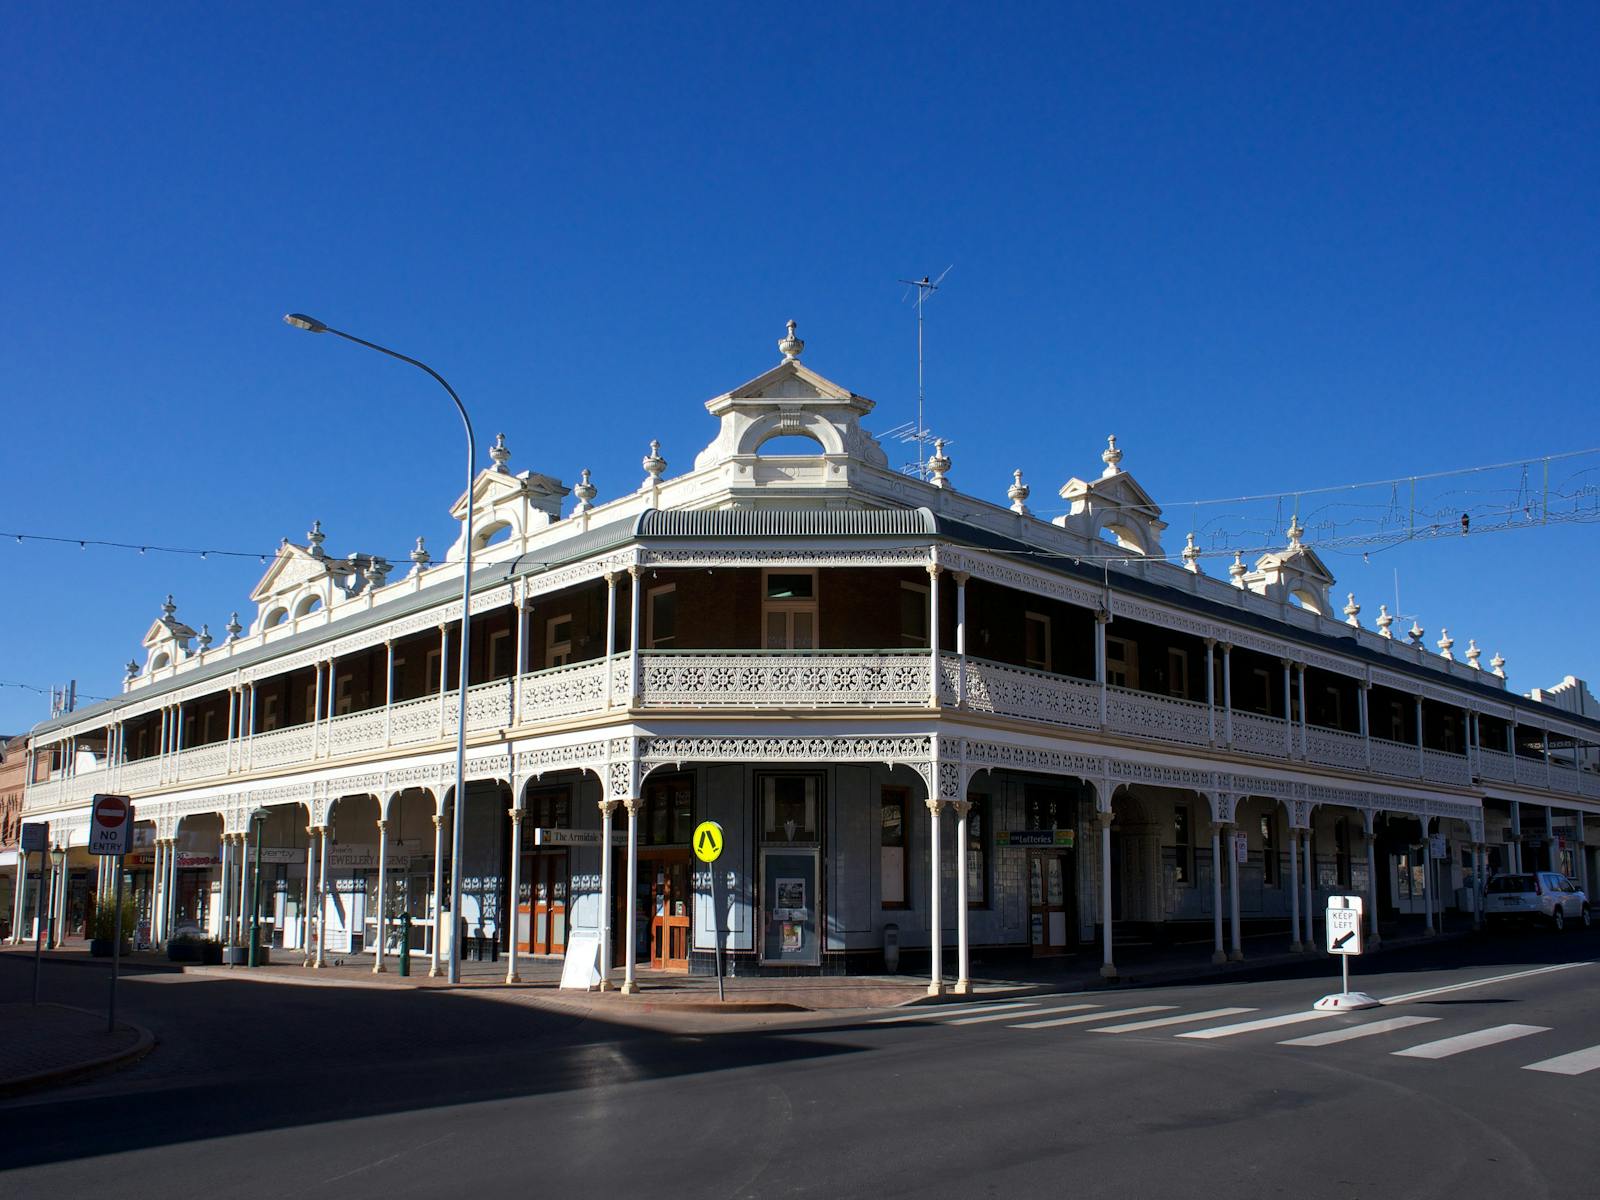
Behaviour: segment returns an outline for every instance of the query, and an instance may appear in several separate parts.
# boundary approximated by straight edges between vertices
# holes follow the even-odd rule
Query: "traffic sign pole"
[[[36,1007],[39,1002],[40,974],[45,923],[45,887],[46,883],[45,868],[46,855],[42,849],[39,853],[39,877],[35,892],[36,946],[32,1004]]]
[[[725,1001],[723,968],[722,893],[716,865],[722,853],[724,842],[724,833],[719,823],[712,821],[703,821],[695,828],[693,845],[696,856],[711,869],[712,881],[714,942],[719,1003]]]
[[[120,948],[123,930],[122,925],[123,912],[122,897],[124,870],[124,857],[119,855],[115,858],[116,881],[114,892],[116,909],[115,918],[115,933],[113,949],[108,1016],[108,1032],[115,1032],[116,1022],[115,1018],[116,1010],[117,985],[120,969]]]

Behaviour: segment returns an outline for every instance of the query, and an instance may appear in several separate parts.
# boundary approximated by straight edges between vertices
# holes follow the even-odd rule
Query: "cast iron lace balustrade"
[[[855,707],[926,707],[929,690],[929,660],[926,651],[765,651],[708,653],[652,651],[642,655],[642,704],[647,707],[675,706],[806,708]]]

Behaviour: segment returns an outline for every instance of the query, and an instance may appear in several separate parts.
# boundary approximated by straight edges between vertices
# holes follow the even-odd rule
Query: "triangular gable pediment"
[[[725,393],[706,402],[707,410],[717,415],[735,405],[770,402],[846,404],[864,415],[876,406],[870,399],[858,395],[811,370],[796,360],[787,360],[759,376]]]
[[[141,645],[148,649],[172,641],[183,641],[196,636],[196,632],[181,622],[160,616],[154,621],[141,640]]]
[[[1154,500],[1128,472],[1119,472],[1115,475],[1101,477],[1089,482],[1075,477],[1062,487],[1059,494],[1065,499],[1074,501],[1090,497],[1106,506],[1137,511],[1153,521],[1158,521],[1161,510]]]
[[[472,492],[474,513],[509,502],[528,498],[542,508],[553,500],[557,503],[571,491],[558,480],[532,471],[515,475],[488,467],[480,472],[474,482]],[[462,492],[451,505],[450,514],[456,520],[464,520],[466,513],[466,493]]]
[[[249,598],[258,604],[273,596],[297,587],[308,581],[326,575],[328,560],[312,555],[308,549],[291,543],[286,543],[251,593]]]
[[[1296,573],[1329,586],[1335,582],[1335,578],[1322,559],[1311,548],[1301,545],[1282,551],[1269,552],[1257,560],[1255,567],[1257,574],[1277,569],[1279,573]]]

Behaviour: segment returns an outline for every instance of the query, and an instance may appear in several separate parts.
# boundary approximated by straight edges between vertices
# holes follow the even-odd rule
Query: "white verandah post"
[[[926,806],[930,814],[930,906],[929,910],[930,978],[927,994],[931,996],[942,995],[944,990],[942,977],[941,850],[941,816],[943,801],[936,796],[926,799]]]

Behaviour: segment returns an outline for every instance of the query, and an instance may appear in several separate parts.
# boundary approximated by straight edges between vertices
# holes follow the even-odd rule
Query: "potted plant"
[[[222,946],[219,941],[196,934],[185,933],[171,938],[168,942],[167,953],[170,962],[191,962],[207,965],[220,965],[222,961]]]
[[[90,954],[96,957],[111,957],[113,953],[113,942],[116,935],[116,908],[114,904],[105,903],[96,907],[91,925]],[[122,953],[130,952],[132,937],[137,925],[137,912],[133,898],[125,898],[122,907]]]

